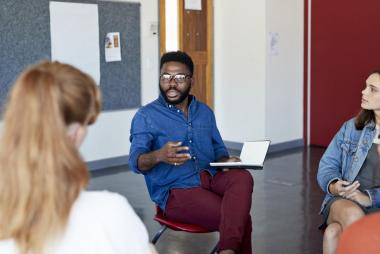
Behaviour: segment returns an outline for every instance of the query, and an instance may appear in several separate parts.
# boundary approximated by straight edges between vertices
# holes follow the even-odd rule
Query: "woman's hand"
[[[352,193],[346,196],[346,198],[351,200],[355,201],[365,207],[368,207],[372,205],[371,201],[368,195],[360,191],[361,190],[357,190]]]
[[[366,207],[371,206],[372,204],[370,199],[369,196],[359,190],[360,183],[358,181],[354,181],[351,185],[348,181],[339,180],[334,183],[330,184],[329,189],[329,190],[332,194],[337,195],[342,197],[356,202]]]
[[[345,198],[349,195],[355,191],[359,188],[360,184],[358,181],[353,181],[355,182],[351,183],[347,181],[341,180],[339,180],[335,182],[330,184],[329,186],[329,190],[333,195],[337,195]]]

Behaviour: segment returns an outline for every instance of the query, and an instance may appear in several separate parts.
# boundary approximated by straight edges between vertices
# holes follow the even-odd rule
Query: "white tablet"
[[[265,158],[270,144],[270,140],[263,140],[261,141],[250,141],[244,142],[240,155],[241,162],[213,162],[209,165],[215,167],[232,168],[236,168],[257,169],[262,169],[263,167]]]

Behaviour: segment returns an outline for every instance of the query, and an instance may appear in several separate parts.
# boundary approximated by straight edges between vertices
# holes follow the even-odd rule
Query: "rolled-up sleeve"
[[[137,112],[132,121],[130,135],[130,140],[131,144],[129,158],[129,168],[133,171],[137,173],[144,173],[138,169],[138,159],[141,154],[147,153],[151,151],[151,146],[153,138],[148,121],[147,120],[147,116],[142,113],[141,111]]]
[[[380,206],[380,188],[371,188],[373,189],[369,189],[365,191],[368,195],[371,201],[373,207],[375,207],[379,208]]]
[[[322,190],[327,193],[331,194],[328,189],[329,186],[333,181],[342,179],[342,154],[341,143],[343,142],[343,138],[347,123],[345,123],[338,132],[330,143],[328,147],[322,157],[320,161],[317,176],[317,180]]]

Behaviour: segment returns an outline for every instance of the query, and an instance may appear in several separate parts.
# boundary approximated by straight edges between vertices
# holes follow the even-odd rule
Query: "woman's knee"
[[[341,199],[336,201],[331,205],[329,218],[328,221],[334,222],[338,222],[343,228],[344,229],[348,226],[361,218],[365,215],[363,211],[360,206],[352,201],[344,199]]]
[[[323,238],[324,238],[324,241],[330,241],[339,239],[340,236],[342,232],[342,228],[340,224],[336,223],[330,223],[325,230]]]
[[[365,216],[365,214],[361,208],[357,206],[349,206],[342,210],[343,215],[342,217],[344,218],[342,222],[342,225],[344,228],[360,219]]]

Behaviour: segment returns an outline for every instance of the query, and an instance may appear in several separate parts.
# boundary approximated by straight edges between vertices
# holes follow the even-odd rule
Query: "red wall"
[[[351,0],[340,1],[312,0],[311,13],[311,60],[310,64],[311,72],[310,76],[311,82],[311,107],[310,116],[311,120],[310,131],[310,144],[326,146],[330,141],[344,121],[354,116],[360,109],[361,90],[365,87],[365,80],[370,72],[380,68],[380,0],[367,0],[363,1]]]

